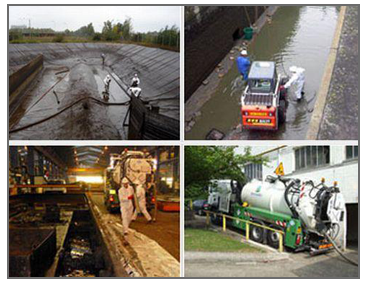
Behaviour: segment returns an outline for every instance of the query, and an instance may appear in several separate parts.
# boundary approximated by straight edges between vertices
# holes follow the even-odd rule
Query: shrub
[[[58,34],[53,38],[52,42],[55,42],[59,43],[64,41],[64,34]]]
[[[93,40],[96,41],[100,41],[102,37],[101,34],[102,33],[95,33],[93,37]]]

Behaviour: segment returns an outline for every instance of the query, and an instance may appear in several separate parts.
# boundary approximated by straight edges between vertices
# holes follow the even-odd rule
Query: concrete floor
[[[147,225],[146,219],[141,215],[138,216],[137,220],[131,223],[130,228],[138,232],[143,234],[156,242],[169,253],[177,260],[180,261],[180,222],[179,213],[173,212],[167,212],[157,211],[156,222]],[[104,195],[95,193],[92,197],[94,202],[102,212],[108,214],[108,212],[104,204]],[[111,217],[117,222],[122,223],[120,214],[119,212],[110,214]],[[153,215],[153,209],[150,214]]]
[[[330,84],[329,91],[327,95],[327,99],[318,135],[318,139],[325,140],[357,140],[359,137],[359,90],[360,83],[359,76],[359,7],[347,6],[345,17],[341,34],[337,56]]]

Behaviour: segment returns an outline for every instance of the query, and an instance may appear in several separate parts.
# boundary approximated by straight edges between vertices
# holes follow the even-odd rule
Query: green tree
[[[92,38],[94,36],[95,32],[94,28],[92,23],[91,23],[86,26],[83,26],[74,32],[74,33],[76,36],[87,37]]]
[[[252,156],[250,147],[245,148],[244,154],[237,154],[234,152],[235,146],[185,146],[185,194],[186,198],[193,198],[206,197],[207,193],[206,187],[212,179],[229,179],[236,180],[242,183],[246,183],[246,178],[243,172],[244,166],[249,163],[264,164],[267,160],[264,156]]]
[[[121,26],[121,33],[123,37],[124,40],[130,40],[132,35],[133,30],[132,25],[132,19],[129,17],[127,17],[127,18],[123,23]]]
[[[114,32],[113,29],[113,25],[112,21],[107,20],[109,21],[104,22],[104,26],[102,30],[102,38],[107,41],[111,41],[116,40],[119,38],[119,35]]]

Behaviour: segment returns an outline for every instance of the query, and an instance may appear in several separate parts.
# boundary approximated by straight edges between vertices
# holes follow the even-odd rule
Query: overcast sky
[[[180,8],[177,6],[90,6],[76,6],[72,7],[60,6],[9,6],[9,28],[13,25],[29,25],[29,19],[31,22],[31,27],[38,28],[51,28],[56,31],[62,31],[66,29],[75,30],[92,22],[95,30],[99,32],[102,31],[103,23],[108,20],[114,20],[114,22],[123,22],[128,16],[132,18],[133,31],[138,32],[157,31],[166,26],[176,25],[180,29]]]

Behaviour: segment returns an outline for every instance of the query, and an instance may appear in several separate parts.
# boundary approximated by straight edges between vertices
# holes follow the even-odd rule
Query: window
[[[245,174],[248,180],[256,179],[261,180],[262,180],[262,164],[254,164],[252,163],[245,166]]]
[[[270,93],[272,88],[272,80],[270,79],[256,79],[251,81],[251,90],[252,92],[261,93]]]
[[[304,146],[306,147],[302,147],[295,150],[295,169],[298,170],[303,169],[320,166],[327,164],[329,164],[330,160],[330,147],[328,146]]]
[[[358,146],[346,146],[346,160],[356,158],[358,158]]]

